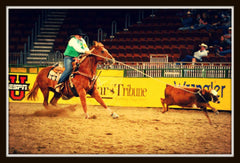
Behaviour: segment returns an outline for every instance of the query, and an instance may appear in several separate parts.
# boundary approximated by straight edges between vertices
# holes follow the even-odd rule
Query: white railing
[[[111,69],[120,69],[124,70],[124,76],[127,77],[145,77],[145,75],[130,68],[132,67],[141,71],[144,73],[153,77],[181,77],[202,78],[231,78],[231,63],[222,62],[216,63],[205,62],[197,63],[191,64],[193,63],[173,62],[160,63],[140,62],[126,62],[124,63],[130,66],[127,66],[120,63],[116,64],[111,67]]]

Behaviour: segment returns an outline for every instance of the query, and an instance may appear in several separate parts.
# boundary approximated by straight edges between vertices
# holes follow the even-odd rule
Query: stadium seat
[[[134,61],[138,62],[142,62],[142,58],[140,54],[136,53],[134,53],[133,56]]]
[[[125,57],[126,61],[134,61],[133,57],[134,59],[134,57],[132,53],[126,53]]]
[[[148,54],[144,53],[142,53],[141,57],[143,62],[149,62],[150,60],[150,56]]]

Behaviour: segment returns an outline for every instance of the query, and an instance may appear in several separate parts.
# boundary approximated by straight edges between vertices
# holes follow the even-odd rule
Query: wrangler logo
[[[17,78],[17,75],[9,75],[9,95],[12,100],[22,100],[25,96],[25,91],[28,91],[29,84],[26,83],[27,79],[27,76],[25,75],[19,75],[18,78],[19,83],[16,82]]]

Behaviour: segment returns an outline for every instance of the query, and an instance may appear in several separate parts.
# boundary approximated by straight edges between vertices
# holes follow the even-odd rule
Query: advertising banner
[[[98,79],[97,83],[99,91],[103,99],[108,106],[139,107],[162,107],[161,103],[160,98],[164,98],[164,91],[167,84],[178,86],[195,87],[208,89],[206,90],[215,89],[218,93],[221,104],[209,103],[218,110],[231,110],[231,79],[207,78],[126,78],[122,77],[122,71],[114,72],[114,77],[110,77],[102,73]],[[36,78],[37,74],[24,74],[10,73],[9,76],[8,92],[9,98],[9,102],[41,103],[43,103],[43,96],[39,88],[36,101],[28,101],[26,98],[28,92],[32,87]],[[80,104],[80,101],[79,97],[74,97],[69,100],[64,100],[60,99],[58,103],[61,104]],[[87,105],[99,105],[95,100],[88,95],[87,98]],[[52,97],[54,93],[50,92],[49,101]],[[179,108],[176,106],[170,106],[174,108]]]

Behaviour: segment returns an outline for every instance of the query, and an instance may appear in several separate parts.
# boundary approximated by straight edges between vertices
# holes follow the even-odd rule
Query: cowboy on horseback
[[[91,54],[91,50],[90,52],[85,40],[81,37],[85,35],[80,28],[79,30],[77,30],[73,33],[74,35],[69,36],[71,37],[69,41],[66,49],[64,53],[64,65],[65,69],[60,78],[57,85],[55,86],[55,90],[57,93],[61,93],[60,92],[63,87],[64,80],[65,82],[71,74],[73,69],[72,62],[73,62],[75,57],[78,57],[83,55],[84,54],[88,55]]]
[[[37,96],[39,88],[40,88],[44,98],[43,104],[46,109],[48,109],[48,105],[49,91],[53,91],[54,95],[50,101],[51,105],[56,105],[59,99],[65,96],[69,99],[75,96],[80,98],[81,104],[82,104],[82,108],[85,114],[85,119],[90,118],[87,111],[87,106],[86,95],[89,94],[93,98],[107,110],[114,119],[120,117],[108,107],[103,100],[97,88],[96,77],[94,80],[94,77],[97,71],[97,64],[104,64],[108,65],[109,60],[112,62],[109,64],[114,64],[114,59],[108,51],[101,42],[94,41],[91,49],[89,50],[86,45],[82,44],[83,46],[81,52],[90,55],[84,55],[76,64],[80,62],[82,64],[79,66],[71,65],[73,58],[81,53],[77,51],[75,45],[70,41],[74,39],[78,44],[84,43],[81,38],[77,38],[79,37],[75,35],[69,40],[67,48],[64,54],[65,54],[64,62],[65,66],[69,70],[64,73],[66,73],[60,81],[59,84],[67,79],[67,75],[72,73],[72,69],[74,69],[74,74],[71,79],[64,82],[64,89],[60,87],[61,93],[56,93],[54,85],[56,84],[56,80],[51,78],[50,72],[55,70],[56,66],[49,66],[41,70],[38,74],[31,90],[29,91],[27,99],[31,99],[35,100]]]

